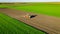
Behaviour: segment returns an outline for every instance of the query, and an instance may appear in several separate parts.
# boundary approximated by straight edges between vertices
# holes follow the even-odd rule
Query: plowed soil
[[[60,34],[60,18],[55,17],[51,16],[50,16],[39,14],[32,13],[23,11],[11,9],[0,9],[0,12],[4,13],[12,17],[13,18],[17,19],[27,24],[39,29],[44,31],[50,34]],[[34,14],[38,16],[35,17],[30,19],[28,18],[22,17],[27,14]]]

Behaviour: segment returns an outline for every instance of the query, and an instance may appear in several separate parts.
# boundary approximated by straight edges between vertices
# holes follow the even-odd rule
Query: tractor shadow
[[[30,18],[34,18],[38,15],[30,15]]]

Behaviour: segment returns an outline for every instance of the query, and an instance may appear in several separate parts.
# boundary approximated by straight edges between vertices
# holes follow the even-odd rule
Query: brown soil
[[[27,24],[37,28],[46,32],[50,34],[60,34],[60,18],[58,18],[51,16],[44,15],[40,14],[36,14],[37,16],[31,19],[25,18],[23,16],[28,13],[29,14],[33,14],[35,13],[26,12],[17,10],[9,9],[0,9],[0,12],[4,13],[12,17],[13,18],[17,19]]]

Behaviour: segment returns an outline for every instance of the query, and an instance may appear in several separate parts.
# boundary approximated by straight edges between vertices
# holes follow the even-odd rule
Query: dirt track
[[[38,14],[37,15],[35,18],[30,19],[22,17],[23,15],[27,14],[28,12],[21,11],[10,9],[0,9],[0,12],[2,12],[12,17],[24,22],[25,23],[35,27],[46,32],[50,34],[60,34],[60,18],[58,18],[50,16]],[[28,13],[30,14],[35,14],[33,13]]]

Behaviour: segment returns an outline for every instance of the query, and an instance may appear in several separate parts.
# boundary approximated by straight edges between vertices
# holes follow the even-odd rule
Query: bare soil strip
[[[28,13],[29,14],[33,14],[35,13],[31,13],[22,11],[10,9],[0,9],[0,12],[4,13],[12,17],[13,18],[17,19],[25,23],[37,28],[46,32],[50,34],[60,34],[60,18],[58,18],[50,16],[39,14],[37,14],[37,16],[31,19],[25,18],[23,16]]]

